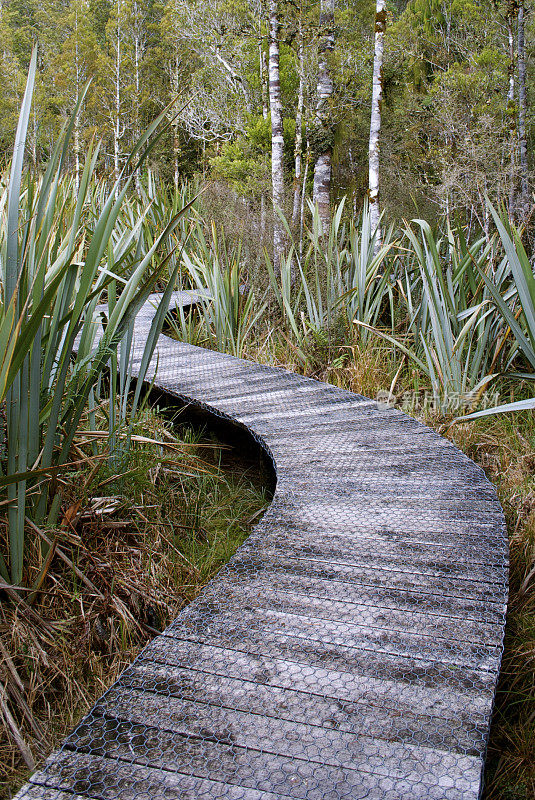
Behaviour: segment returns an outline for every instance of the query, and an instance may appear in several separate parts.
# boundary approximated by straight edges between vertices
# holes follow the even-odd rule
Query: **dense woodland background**
[[[33,42],[39,40],[39,69],[29,134],[30,158],[36,166],[45,161],[84,84],[92,82],[77,123],[71,160],[74,171],[93,136],[104,141],[98,168],[103,175],[117,175],[140,132],[169,103],[172,125],[152,158],[152,169],[170,183],[200,173],[245,200],[257,227],[265,225],[263,211],[271,195],[271,137],[268,70],[270,8],[260,0],[64,0],[3,0],[1,5],[0,106],[0,150],[9,159]],[[381,200],[389,218],[422,216],[432,222],[445,212],[457,211],[464,223],[488,230],[485,193],[495,202],[504,201],[513,217],[520,221],[530,213],[531,153],[534,129],[530,100],[534,90],[533,57],[533,22],[530,3],[493,0],[396,0],[386,5],[381,142]],[[285,209],[289,215],[304,174],[311,197],[315,161],[327,147],[332,149],[332,201],[348,194],[358,209],[368,189],[368,154],[376,3],[369,0],[338,0],[331,19],[328,0],[320,2],[272,2],[271,13],[277,16],[284,139]],[[320,114],[321,62],[324,58],[333,88]]]

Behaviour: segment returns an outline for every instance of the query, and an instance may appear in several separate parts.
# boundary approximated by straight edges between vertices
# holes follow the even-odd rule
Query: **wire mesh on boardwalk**
[[[382,409],[373,401],[294,374],[161,338],[156,385],[170,394],[244,426],[273,460],[278,479],[273,503],[253,533],[219,574],[163,634],[152,641],[18,796],[19,800],[87,798],[133,800],[282,800],[359,800],[478,800],[490,719],[501,656],[507,591],[507,547],[503,515],[495,493],[482,471],[445,439],[394,409]],[[137,319],[136,334],[140,351],[155,308],[148,302]]]

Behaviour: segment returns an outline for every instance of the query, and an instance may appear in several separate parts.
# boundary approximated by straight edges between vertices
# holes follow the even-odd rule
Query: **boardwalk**
[[[230,562],[163,634],[153,640],[19,795],[18,799],[97,800],[359,800],[477,800],[501,653],[507,588],[507,547],[503,516],[494,490],[480,469],[442,437],[395,410],[385,410],[365,398],[310,379],[180,343],[161,336],[157,385],[182,399],[244,424],[267,451],[276,466],[277,488],[268,512]],[[153,311],[147,304],[138,318],[136,338],[143,343]]]

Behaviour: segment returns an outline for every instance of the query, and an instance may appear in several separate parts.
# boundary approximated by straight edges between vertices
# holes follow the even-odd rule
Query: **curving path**
[[[397,410],[381,410],[375,402],[319,382],[160,337],[157,386],[174,395],[245,425],[274,459],[278,486],[268,512],[230,562],[165,632],[152,641],[17,797],[53,800],[285,800],[421,800],[477,800],[480,792],[487,737],[501,655],[507,590],[507,542],[502,512],[494,491],[481,470],[449,442]],[[143,343],[154,311],[148,303],[137,318],[136,339]]]

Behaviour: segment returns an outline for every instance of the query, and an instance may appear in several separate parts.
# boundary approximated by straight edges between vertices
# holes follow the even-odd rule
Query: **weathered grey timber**
[[[152,641],[17,797],[56,800],[219,800],[358,800],[478,800],[489,726],[501,656],[507,592],[507,540],[502,512],[495,492],[480,469],[445,439],[396,410],[381,408],[373,401],[291,373],[160,338],[157,386],[178,398],[246,426],[273,460],[278,480],[273,502],[261,522],[229,563],[164,633]],[[154,311],[149,302],[138,316],[135,338],[143,343]]]

